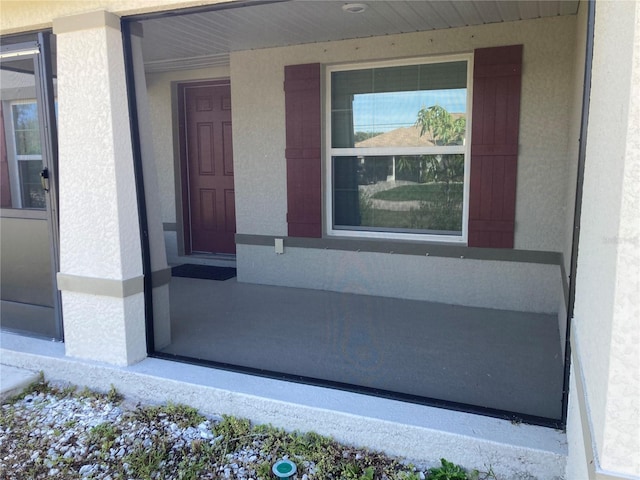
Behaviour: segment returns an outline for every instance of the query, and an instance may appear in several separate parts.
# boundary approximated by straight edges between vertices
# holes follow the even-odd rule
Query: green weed
[[[110,402],[114,404],[118,404],[121,403],[124,397],[116,390],[113,384],[112,384],[110,388],[110,389],[106,395],[106,399]]]
[[[355,463],[348,463],[343,469],[341,473],[342,478],[346,480],[374,480],[375,467],[370,466],[363,469]]]
[[[464,469],[460,466],[446,460],[447,459],[441,458],[441,467],[436,467],[429,470],[429,474],[427,477],[428,480],[468,480],[467,474]]]
[[[145,479],[156,478],[156,474],[160,470],[162,462],[168,458],[170,451],[170,444],[166,438],[163,437],[155,439],[154,445],[150,448],[146,448],[141,444],[136,445],[132,453],[126,455],[123,459],[123,463],[128,464],[128,475],[131,477]]]
[[[264,462],[260,464],[256,470],[256,476],[257,476],[259,480],[266,480],[271,478],[272,476],[272,469],[271,471],[272,466],[270,462]]]
[[[159,418],[166,417],[166,419],[182,428],[186,428],[190,426],[196,426],[206,420],[195,408],[181,404],[168,403],[166,406],[149,406],[140,408],[136,414],[137,419],[143,422],[148,423],[153,422]]]

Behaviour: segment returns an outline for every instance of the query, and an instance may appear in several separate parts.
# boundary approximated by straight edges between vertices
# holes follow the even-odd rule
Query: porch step
[[[34,382],[39,378],[39,373],[33,371],[2,364],[0,364],[0,401],[3,401],[8,398],[18,395],[24,391],[24,389]]]
[[[2,360],[5,364],[43,372],[48,380],[66,382],[106,392],[112,385],[128,399],[154,404],[170,402],[187,404],[208,415],[227,414],[247,418],[257,424],[270,424],[287,430],[314,431],[348,444],[361,446],[399,456],[424,469],[438,464],[441,457],[470,469],[491,470],[500,480],[563,480],[567,453],[566,435],[553,429],[509,422],[493,418],[385,399],[327,388],[300,384],[152,358],[148,358],[133,366],[120,367],[65,357],[63,344],[12,335],[0,335]]]

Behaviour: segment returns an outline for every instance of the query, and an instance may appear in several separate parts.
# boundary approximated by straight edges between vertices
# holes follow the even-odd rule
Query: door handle
[[[42,189],[46,192],[49,192],[48,179],[49,181],[49,171],[47,167],[45,167],[40,173],[40,177]]]

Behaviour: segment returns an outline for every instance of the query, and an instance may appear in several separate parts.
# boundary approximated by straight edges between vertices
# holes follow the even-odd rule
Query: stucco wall
[[[172,84],[182,82],[225,78],[229,78],[229,67],[218,67],[204,69],[166,72],[146,75],[147,83],[147,93],[149,101],[153,143],[153,149],[158,173],[159,193],[160,191],[162,221],[166,223],[173,223],[177,222],[176,213],[176,179],[175,170],[177,162],[174,132],[178,128],[172,105]]]
[[[568,480],[589,479],[588,466],[592,458],[587,456],[588,452],[585,447],[585,443],[580,405],[580,399],[577,391],[576,374],[575,364],[572,364],[570,374],[569,401],[566,428],[567,432],[568,454],[565,478]]]
[[[558,266],[552,265],[466,259],[457,259],[381,253],[292,248],[286,247],[284,255],[276,255],[273,247],[238,245],[238,280],[253,283],[261,283],[401,298],[478,307],[544,313],[555,313],[558,307],[560,288],[560,274]]]
[[[519,166],[518,171],[515,247],[519,249],[558,251],[564,250],[567,160],[567,142],[574,77],[573,72],[575,49],[575,16],[427,32],[232,53],[231,58],[234,134],[234,158],[236,173],[236,200],[238,233],[286,235],[286,190],[283,73],[284,65],[319,61],[323,64],[471,52],[473,48],[524,43],[524,48]]]
[[[640,416],[637,403],[640,396],[640,327],[638,323],[640,316],[640,207],[638,193],[640,181],[640,61],[640,4],[636,2],[598,2],[596,6],[595,37],[592,86],[577,274],[577,291],[573,326],[575,330],[586,384],[586,395],[593,437],[600,465],[602,469],[640,476],[640,437]]]
[[[283,75],[285,65],[316,62],[327,64],[471,52],[476,48],[524,43],[519,164],[518,168],[515,247],[522,250],[564,251],[566,236],[566,188],[571,169],[568,164],[568,147],[570,134],[575,145],[575,128],[570,128],[574,85],[575,17],[560,17],[547,19],[428,32],[238,52],[231,54],[237,232],[245,234],[287,236],[286,211],[287,213]],[[498,300],[494,307],[529,311],[558,312],[560,288],[560,271],[553,267],[542,269],[536,264],[517,263],[506,269],[482,261],[479,265],[448,259],[414,258],[408,262],[423,269],[408,268],[399,257],[379,256],[382,261],[369,262],[368,274],[374,278],[386,278],[398,285],[425,284],[438,277],[446,284],[455,282],[457,295],[435,295],[443,289],[423,290],[421,299],[479,306],[476,282],[490,284],[504,280],[501,274],[511,275],[512,283],[503,293],[511,298]],[[311,250],[295,250],[298,269],[288,269],[286,258],[275,259],[273,248],[243,246],[238,247],[239,280],[300,286],[304,285],[343,286],[353,286],[360,280],[350,266],[359,264],[364,254],[352,252],[321,255]],[[366,288],[369,294],[389,294],[389,288]],[[331,271],[341,271],[344,278],[338,282],[329,276]],[[306,272],[323,272],[318,279]],[[496,301],[496,295],[486,290],[487,297]]]

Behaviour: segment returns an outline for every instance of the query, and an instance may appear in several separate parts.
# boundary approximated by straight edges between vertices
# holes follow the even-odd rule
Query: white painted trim
[[[340,229],[333,228],[327,223],[327,235],[336,238],[383,239],[399,241],[431,242],[466,245],[468,240],[464,237],[464,220],[463,223],[463,234],[459,236],[430,234],[390,232],[358,230]]]
[[[30,56],[39,54],[40,50],[37,48],[32,48],[34,49],[20,50],[16,51],[12,51],[0,53],[0,59],[11,59],[20,57],[25,56]]]
[[[576,390],[576,397],[578,400],[578,407],[585,452],[585,456],[587,460],[587,467],[589,474],[589,480],[640,480],[640,477],[627,475],[627,474],[603,469],[600,464],[597,447],[593,438],[593,425],[589,406],[588,395],[585,387],[586,382],[582,368],[578,344],[576,337],[575,329],[571,329],[571,359],[575,376]]]
[[[454,55],[442,55],[368,62],[344,63],[326,65],[323,78],[324,83],[321,87],[324,97],[323,120],[322,125],[324,129],[324,150],[322,154],[322,166],[324,170],[324,183],[323,188],[325,211],[323,218],[326,235],[332,237],[397,240],[465,245],[468,241],[469,197],[470,188],[471,146],[473,89],[473,52]],[[331,142],[331,74],[336,71],[357,70],[375,67],[387,67],[444,63],[454,61],[467,61],[467,121],[465,144],[461,146],[431,147],[369,148],[333,148]],[[332,156],[337,155],[384,155],[385,151],[389,155],[405,154],[461,153],[465,155],[463,194],[462,231],[461,235],[411,233],[339,229],[333,228],[333,205]]]
[[[466,60],[467,61],[472,60],[473,53],[461,53],[457,54],[433,55],[408,58],[396,58],[387,60],[339,63],[334,63],[327,66],[328,79],[331,73],[336,71],[357,70],[378,67],[383,67],[406,66],[428,64],[435,64]]]
[[[346,148],[332,148],[333,156],[389,156],[412,155],[424,155],[447,154],[464,154],[467,150],[464,145],[453,145],[455,146],[425,147],[386,147]]]

